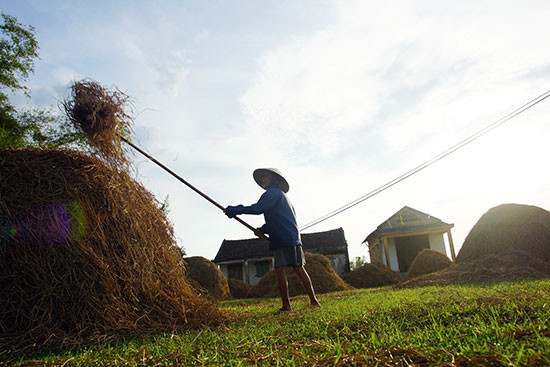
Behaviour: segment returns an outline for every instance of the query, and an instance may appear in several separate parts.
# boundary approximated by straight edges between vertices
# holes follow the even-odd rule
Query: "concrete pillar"
[[[449,239],[449,244],[452,260],[453,262],[456,259],[454,246],[450,229],[447,231],[448,241]]]
[[[384,243],[384,248],[386,260],[386,263],[387,267],[391,269],[390,259],[389,255],[389,251],[387,237],[383,237]]]

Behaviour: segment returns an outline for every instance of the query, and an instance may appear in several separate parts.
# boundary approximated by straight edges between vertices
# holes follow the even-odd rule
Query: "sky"
[[[20,107],[53,107],[56,112],[72,82],[87,78],[121,90],[132,98],[133,142],[223,206],[255,203],[264,191],[251,179],[254,168],[279,167],[290,184],[289,198],[296,210],[300,227],[364,195],[425,162],[550,89],[550,43],[547,38],[550,1],[466,1],[241,0],[213,1],[75,0],[0,0],[0,11],[16,17],[20,23],[33,26],[40,46],[40,59],[27,83],[32,98],[15,95],[11,100]],[[367,246],[361,242],[383,222],[406,205],[454,225],[452,233],[456,253],[479,218],[492,207],[507,203],[534,205],[550,211],[550,98],[411,177],[344,212],[303,231],[307,233],[344,228],[350,257],[368,256]],[[167,200],[178,243],[190,255],[213,259],[224,239],[253,238],[253,233],[138,153],[133,158],[138,180],[162,202]],[[240,216],[254,228],[263,224],[263,216]]]

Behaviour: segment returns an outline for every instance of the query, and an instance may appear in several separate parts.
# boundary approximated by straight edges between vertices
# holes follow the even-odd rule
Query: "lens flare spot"
[[[70,202],[66,205],[66,209],[69,214],[71,227],[70,230],[70,235],[71,239],[80,239],[85,235],[87,227],[87,222],[84,210],[80,202],[74,201]]]
[[[12,225],[6,224],[0,226],[0,241],[4,245],[11,240],[15,240],[21,242],[51,246],[57,246],[65,244],[69,240],[80,239],[85,235],[87,227],[87,222],[84,209],[81,203],[77,201],[72,201],[67,204],[59,203],[47,203],[15,218]]]
[[[23,242],[54,246],[62,245],[66,242],[69,236],[70,225],[69,216],[63,204],[59,203],[48,203],[32,210],[27,213],[16,218],[14,222],[14,227],[16,231],[15,240]]]
[[[1,248],[7,245],[9,241],[14,239],[16,235],[16,231],[14,227],[11,225],[4,223],[0,222],[0,248]]]

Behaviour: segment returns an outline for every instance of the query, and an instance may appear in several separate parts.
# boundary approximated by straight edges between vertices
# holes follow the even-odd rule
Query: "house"
[[[368,242],[368,246],[371,262],[381,263],[394,270],[403,274],[407,272],[413,260],[420,251],[427,248],[439,251],[447,255],[443,234],[447,234],[451,258],[455,261],[455,252],[450,229],[455,225],[446,223],[437,218],[406,206],[405,206],[377,227],[362,243]]]
[[[213,262],[217,264],[227,279],[237,279],[242,280],[252,285],[256,284],[268,271],[274,268],[274,261],[273,254],[268,248],[268,244],[264,239],[254,238],[255,239],[231,240],[224,240],[221,245],[217,254]],[[304,252],[309,252],[322,254],[329,258],[335,271],[341,276],[349,272],[350,268],[348,250],[348,246],[342,228],[322,232],[310,233],[305,233],[301,235]]]

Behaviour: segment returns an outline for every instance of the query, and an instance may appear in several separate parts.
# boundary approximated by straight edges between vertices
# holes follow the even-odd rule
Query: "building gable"
[[[364,243],[382,235],[405,233],[418,231],[435,230],[440,229],[443,233],[455,225],[446,223],[439,219],[430,215],[411,208],[407,206],[405,206],[380,224],[377,229],[368,235],[363,242]]]
[[[446,254],[445,245],[443,235],[446,233],[448,237],[451,259],[455,259],[454,247],[450,230],[455,225],[446,223],[437,218],[406,206],[387,219],[378,226],[375,231],[369,234],[363,243],[368,242],[369,254],[372,262],[383,263],[394,270],[399,271],[403,273],[407,271],[410,265],[418,253],[425,248],[431,248]]]

